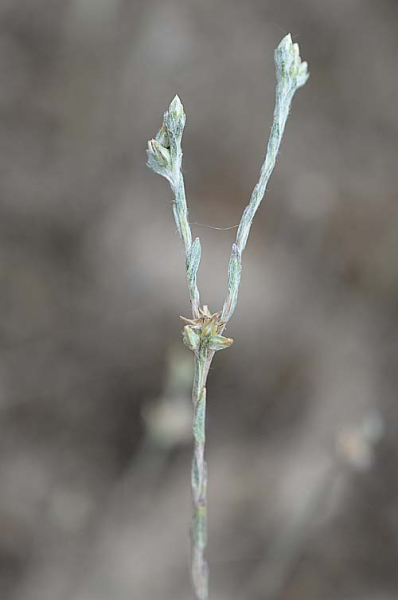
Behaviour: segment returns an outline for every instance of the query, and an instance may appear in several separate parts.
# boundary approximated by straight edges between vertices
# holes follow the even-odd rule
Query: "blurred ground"
[[[397,104],[398,4],[393,0],[301,0],[202,0],[3,0],[0,4],[0,266],[1,288],[0,354],[0,599],[11,600],[182,600],[191,597],[188,573],[190,501],[189,352],[180,346],[180,314],[188,315],[182,251],[171,216],[171,190],[145,167],[145,143],[159,128],[162,114],[177,91],[189,115],[184,140],[186,182],[191,222],[226,228],[237,224],[258,175],[272,118],[274,87],[273,49],[290,30],[310,66],[311,80],[295,97],[277,167],[251,233],[245,257],[239,306],[227,331],[236,344],[216,358],[209,380],[208,434],[211,600],[395,600],[398,596],[398,370],[398,235]],[[192,225],[204,248],[200,276],[201,298],[215,310],[222,304],[230,247],[236,233]]]

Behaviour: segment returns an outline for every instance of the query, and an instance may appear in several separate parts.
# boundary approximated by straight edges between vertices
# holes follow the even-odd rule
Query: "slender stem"
[[[301,61],[298,45],[293,43],[289,33],[281,42],[275,51],[274,57],[276,69],[277,83],[273,121],[264,162],[261,168],[259,180],[255,186],[248,204],[244,209],[237,233],[236,242],[233,246],[229,265],[228,282],[228,294],[223,309],[222,317],[223,321],[228,322],[234,311],[237,301],[240,282],[241,268],[241,257],[246,245],[254,217],[263,199],[269,179],[274,169],[290,108],[293,97],[297,89],[305,84],[309,76],[307,63]]]
[[[230,347],[232,340],[224,338],[222,334],[236,307],[241,276],[241,256],[245,248],[253,219],[264,196],[269,178],[274,168],[292,99],[296,90],[306,83],[309,75],[307,63],[301,61],[298,45],[293,43],[289,33],[281,42],[275,52],[275,60],[277,83],[274,117],[265,160],[261,170],[259,180],[243,213],[231,254],[228,271],[228,291],[222,312],[211,315],[207,307],[200,308],[200,300],[197,282],[197,274],[201,256],[201,247],[199,237],[192,242],[192,234],[189,222],[182,167],[182,156],[181,141],[186,119],[183,107],[177,95],[164,115],[163,124],[155,138],[148,142],[148,166],[155,172],[168,180],[174,193],[173,211],[177,229],[184,245],[186,262],[186,275],[193,317],[184,328],[183,341],[195,354],[195,372],[192,396],[194,412],[193,422],[194,448],[192,464],[192,492],[193,510],[191,535],[192,567],[192,579],[196,600],[208,600],[208,569],[204,554],[207,544],[207,467],[204,457],[205,445],[206,383],[209,370],[215,351]]]
[[[191,477],[193,510],[192,511],[191,542],[191,574],[194,591],[197,600],[208,600],[208,567],[204,554],[207,544],[207,465],[204,457],[205,445],[206,392],[206,383],[209,370],[214,353],[203,347],[195,355],[195,371],[192,394],[192,399],[194,412],[193,423],[194,445]]]

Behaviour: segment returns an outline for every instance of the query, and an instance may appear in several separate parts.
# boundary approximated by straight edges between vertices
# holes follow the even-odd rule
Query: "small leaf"
[[[207,512],[206,507],[199,507],[195,509],[194,515],[193,532],[194,542],[195,548],[203,550],[207,547]]]
[[[241,261],[241,254],[237,245],[233,243],[228,270],[228,294],[224,305],[221,319],[226,322],[230,319],[235,309],[237,302],[240,283],[242,266]]]
[[[162,124],[162,125],[156,136],[156,141],[164,147],[164,148],[169,149],[170,147],[170,142],[168,137],[166,128],[164,124]]]
[[[157,140],[153,139],[148,141],[147,158],[148,156],[147,166],[156,173],[164,177],[172,184],[173,176],[171,166],[171,156],[169,150],[164,148]]]
[[[233,339],[224,337],[225,336],[219,335],[213,335],[210,339],[208,345],[209,350],[217,351],[230,347],[233,343]]]
[[[200,344],[200,336],[188,325],[187,324],[184,328],[183,333],[183,341],[186,346],[195,353],[199,348]]]
[[[169,150],[161,145],[156,139],[153,139],[148,142],[148,155],[151,154],[157,163],[161,167],[170,167],[170,154]]]
[[[195,408],[194,420],[193,425],[193,432],[195,439],[198,444],[204,443],[205,439],[205,426],[206,404],[206,389],[204,388],[202,392]]]
[[[193,243],[190,250],[189,256],[187,260],[187,279],[192,286],[195,283],[198,269],[201,257],[201,246],[199,238],[196,238]]]
[[[199,491],[200,481],[200,477],[198,464],[196,455],[194,453],[192,465],[191,477],[191,481],[192,487],[195,491]]]

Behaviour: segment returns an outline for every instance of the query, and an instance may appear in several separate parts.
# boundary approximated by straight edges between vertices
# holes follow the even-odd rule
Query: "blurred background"
[[[146,169],[146,141],[155,135],[171,99],[178,92],[185,106],[184,167],[193,234],[201,236],[203,253],[199,282],[203,301],[215,312],[223,303],[230,250],[236,227],[258,176],[272,120],[275,83],[273,50],[289,31],[310,64],[311,79],[295,96],[275,173],[253,227],[244,257],[240,300],[226,334],[235,339],[234,347],[216,356],[208,383],[207,457],[209,468],[209,559],[211,600],[396,600],[398,596],[398,336],[398,81],[398,3],[394,0],[211,0],[0,0],[0,597],[5,600],[180,600],[190,599],[189,556],[192,354],[181,344],[179,315],[189,315],[182,246],[172,218],[172,194],[166,182]]]

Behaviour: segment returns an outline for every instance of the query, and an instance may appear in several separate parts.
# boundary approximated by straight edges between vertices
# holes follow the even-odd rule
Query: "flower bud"
[[[184,112],[183,106],[177,94],[170,105],[168,111],[164,115],[164,125],[171,148],[174,144],[177,148],[181,141],[182,135],[186,120],[186,116]]]
[[[280,42],[275,52],[275,61],[278,81],[281,81],[289,85],[293,91],[305,84],[309,76],[307,63],[302,63],[298,43],[293,43],[290,33]]]
[[[200,342],[200,336],[188,325],[184,327],[183,334],[183,341],[186,346],[195,353],[199,348]]]
[[[169,150],[163,147],[157,140],[153,139],[148,142],[148,158],[151,153],[151,155],[160,167],[166,167],[170,166],[171,159]]]
[[[230,347],[233,343],[233,339],[224,337],[224,336],[216,334],[211,337],[208,344],[209,349],[213,351],[217,351]]]
[[[210,335],[213,336],[216,332],[218,328],[219,324],[219,321],[220,313],[214,313],[211,317],[205,321],[202,327],[201,334],[202,332],[202,337],[205,338]]]
[[[170,149],[170,143],[165,125],[163,123],[162,126],[158,132],[155,139],[162,146],[166,149]]]
[[[168,112],[173,114],[174,118],[177,120],[181,120],[185,115],[182,103],[178,95],[176,95],[172,101],[169,107],[169,111]]]

